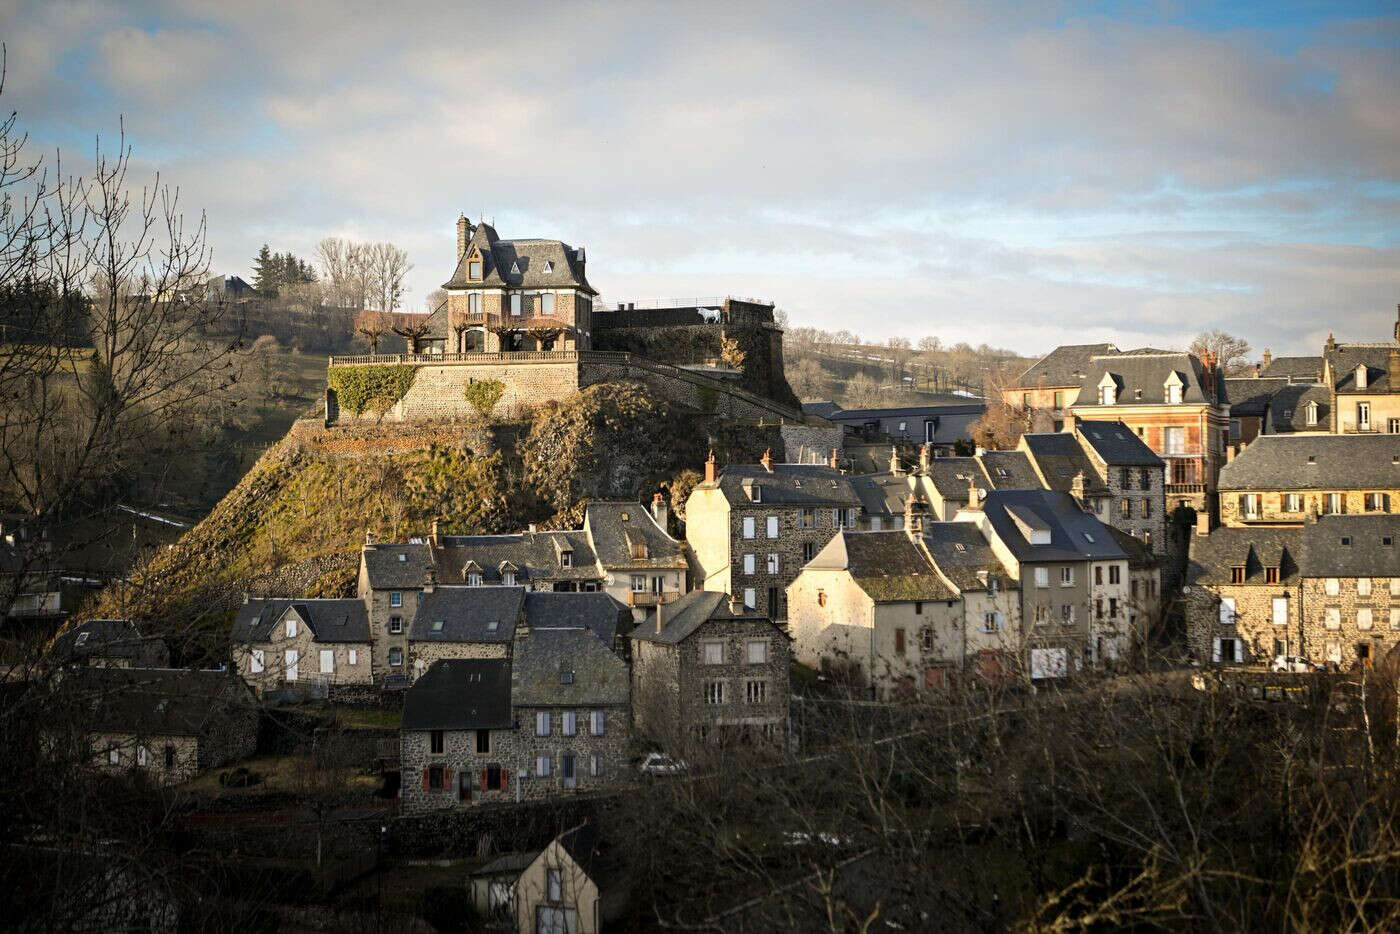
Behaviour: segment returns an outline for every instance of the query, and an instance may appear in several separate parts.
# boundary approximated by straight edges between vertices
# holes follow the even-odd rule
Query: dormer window
[[[1183,382],[1180,376],[1177,372],[1173,371],[1164,384],[1165,400],[1167,404],[1181,404],[1183,396]]]
[[[546,260],[543,265],[543,273],[547,274],[553,272],[554,266],[552,260]]]
[[[1355,371],[1355,381],[1357,389],[1365,389],[1368,385],[1368,371],[1365,364],[1359,364]]]
[[[432,632],[441,632],[444,627],[444,620],[434,620],[431,625]]]
[[[573,567],[573,550],[563,550],[560,554],[560,564],[562,568],[569,568]]]
[[[1316,426],[1318,422],[1319,407],[1316,401],[1309,401],[1305,407],[1305,421],[1307,426]],[[1288,413],[1284,413],[1286,418]]]
[[[516,586],[516,575],[514,571],[510,570],[507,570],[502,573],[502,582],[504,586]]]
[[[1098,385],[1098,403],[1101,405],[1115,405],[1117,401],[1118,386],[1111,374],[1106,373]]]
[[[499,630],[499,621],[493,620],[487,623],[487,631],[491,632],[495,632]]]
[[[397,556],[398,561],[401,563],[407,563],[407,553],[399,553]]]
[[[85,644],[90,636],[90,632],[81,632],[76,636],[75,644],[80,646]]]
[[[468,279],[478,281],[482,279],[483,271],[483,264],[479,253],[473,251],[468,260]]]
[[[752,488],[752,501],[756,503],[762,503],[762,485],[755,484]]]
[[[473,571],[468,573],[467,578],[467,586],[478,587],[482,585],[482,576],[479,572]]]
[[[510,269],[512,275],[520,275],[520,269],[518,261],[512,263],[511,271]]]

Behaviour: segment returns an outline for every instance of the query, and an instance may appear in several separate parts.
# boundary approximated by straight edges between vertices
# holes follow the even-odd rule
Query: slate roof
[[[832,401],[822,400],[801,403],[801,407],[804,414],[828,418],[841,411],[840,405]]]
[[[885,472],[877,474],[857,475],[851,477],[852,488],[861,501],[862,509],[867,515],[885,518],[903,517],[906,499],[913,494],[908,475]]]
[[[525,594],[524,610],[527,623],[533,629],[552,629],[586,627],[604,644],[612,647],[620,626],[624,628],[631,620],[631,611],[609,594],[599,591],[595,592],[529,592]]]
[[[658,526],[649,510],[637,502],[597,501],[586,504],[584,527],[590,538],[599,563],[605,568],[684,568],[688,566],[683,545]],[[634,557],[633,544],[645,545],[646,557]]]
[[[1089,457],[1073,435],[1064,432],[1054,433],[1036,433],[1023,435],[1021,440],[1043,472],[1046,485],[1051,489],[1063,492],[1071,491],[1076,474],[1083,474],[1086,495],[1103,495],[1109,492],[1108,487],[1102,482]]]
[[[1269,433],[1316,432],[1329,430],[1331,423],[1331,394],[1325,385],[1309,383],[1292,383],[1279,390],[1269,402]],[[1316,402],[1318,410],[1317,421],[1315,425],[1307,425],[1306,406],[1311,402]]]
[[[511,642],[524,604],[525,592],[524,587],[439,585],[430,593],[421,593],[410,629],[410,640],[429,642]]]
[[[143,636],[135,622],[128,620],[92,619],[70,628],[56,637],[50,651],[51,655],[61,660],[93,656],[115,658],[134,658],[141,654],[141,648],[160,638]]]
[[[1206,537],[1191,532],[1188,543],[1189,555],[1185,579],[1192,584],[1232,584],[1232,568],[1239,566],[1246,567],[1246,584],[1264,585],[1266,581],[1265,567],[1280,567],[1280,582],[1269,586],[1284,586],[1297,581],[1304,558],[1304,533],[1302,527],[1223,527],[1215,529]]]
[[[473,878],[507,875],[515,878],[539,856],[542,850],[524,852],[514,852],[505,854],[472,871],[469,875]]]
[[[847,570],[856,584],[876,603],[890,603],[916,601],[950,600],[956,597],[939,576],[917,543],[903,531],[881,531],[877,532],[840,532],[805,566],[813,570]]]
[[[1165,384],[1174,371],[1183,382],[1182,396],[1183,404],[1216,403],[1216,398],[1208,398],[1203,388],[1202,366],[1199,357],[1183,352],[1101,355],[1093,358],[1074,409],[1099,408],[1097,388],[1106,374],[1110,374],[1118,388],[1116,405],[1166,405]]]
[[[363,601],[357,598],[337,599],[317,599],[251,598],[237,610],[231,634],[234,641],[244,643],[261,643],[269,641],[273,627],[279,624],[288,608],[293,609],[305,625],[310,627],[317,643],[365,643],[371,640],[367,610]]]
[[[1261,370],[1260,376],[1266,378],[1282,378],[1290,380],[1304,380],[1308,382],[1321,381],[1323,369],[1323,358],[1319,356],[1283,356],[1273,358],[1269,364]]]
[[[1232,490],[1383,490],[1400,488],[1400,435],[1281,434],[1259,436],[1220,471],[1218,487],[1222,492]]]
[[[362,563],[368,575],[370,588],[378,590],[393,590],[414,589],[422,586],[427,568],[433,563],[432,551],[427,543],[365,545],[362,550]]]
[[[937,569],[961,591],[980,591],[988,589],[983,577],[996,576],[1003,587],[1014,587],[1016,582],[1006,572],[991,546],[973,522],[929,522],[923,526],[923,544]]]
[[[448,659],[435,662],[411,685],[404,697],[401,729],[413,731],[438,730],[509,729],[514,725],[511,704],[511,668],[509,659]]]
[[[1120,421],[1077,419],[1075,427],[1077,433],[1108,466],[1165,467],[1165,462],[1135,432]]]
[[[982,500],[982,509],[995,532],[1018,560],[1035,562],[1126,559],[1127,555],[1098,520],[1084,512],[1069,494],[1048,490],[1010,491],[993,490]],[[1015,516],[1050,531],[1051,542],[1044,545],[1030,544]]]
[[[1231,401],[1230,412],[1231,417],[1263,416],[1271,400],[1276,393],[1290,384],[1286,378],[1267,378],[1252,377],[1248,378],[1226,378],[1227,393]]]
[[[1110,343],[1093,344],[1060,346],[1026,370],[1017,381],[1017,388],[1052,387],[1076,387],[1082,385],[1082,378],[1077,374],[1088,374],[1091,357],[1116,352],[1116,347]]]
[[[946,457],[931,459],[924,473],[940,495],[946,499],[962,502],[967,502],[969,481],[974,479],[979,488],[986,489],[993,485],[977,459],[972,457]]]
[[[65,677],[59,685],[60,699],[75,704],[82,715],[84,728],[91,732],[151,735],[201,735],[219,714],[231,709],[253,711],[254,703],[243,683],[228,672],[204,670],[124,668],[83,668]]]
[[[1400,577],[1400,514],[1373,514],[1368,515],[1326,515],[1305,526],[1304,535],[1305,560],[1303,564],[1305,577]]]
[[[512,702],[515,706],[549,706],[574,707],[626,706],[629,698],[630,678],[628,665],[587,630],[581,628],[561,629],[531,629],[516,640],[511,666]]]
[[[842,410],[827,418],[843,423],[870,421],[878,419],[903,418],[914,418],[945,415],[981,415],[987,407],[984,403],[962,403],[955,404],[888,407]]]
[[[991,483],[993,489],[1038,489],[1044,487],[1027,454],[1020,451],[986,451],[980,457],[984,471]]]
[[[1325,350],[1324,358],[1330,368],[1336,392],[1341,393],[1370,392],[1386,392],[1390,390],[1389,365],[1389,353],[1393,343],[1351,343],[1336,345],[1334,349]],[[1364,364],[1368,370],[1368,381],[1365,390],[1356,386],[1356,368]]]
[[[438,582],[451,584],[466,583],[469,562],[475,562],[485,583],[499,583],[502,579],[501,566],[504,561],[516,566],[516,580],[521,583],[540,580],[597,580],[603,576],[587,534],[582,530],[528,532],[503,535],[449,536],[433,551],[438,565]],[[565,549],[573,551],[572,567],[562,567],[560,555]]]
[[[662,608],[662,632],[656,632],[656,609],[630,633],[631,639],[673,645],[683,642],[710,620],[741,620],[759,624],[774,625],[768,618],[742,608],[737,614],[730,611],[728,594],[710,591],[692,591]]]
[[[585,279],[583,250],[573,248],[558,240],[536,239],[501,240],[492,226],[483,222],[475,226],[469,239],[467,250],[460,259],[451,278],[441,286],[445,289],[497,288],[575,288],[592,295],[598,294]],[[468,261],[472,246],[479,248],[483,261],[482,278],[477,280],[468,279]]]
[[[1105,528],[1128,556],[1130,567],[1137,568],[1156,566],[1159,562],[1157,556],[1153,554],[1150,546],[1143,540],[1125,531],[1113,526],[1105,524]]]
[[[731,506],[764,505],[784,505],[798,507],[833,506],[860,507],[861,501],[854,488],[850,477],[828,466],[818,465],[773,464],[771,473],[760,464],[726,466],[718,478],[717,485]],[[761,487],[761,504],[754,504],[746,490],[755,485]],[[714,488],[702,483],[700,487]]]

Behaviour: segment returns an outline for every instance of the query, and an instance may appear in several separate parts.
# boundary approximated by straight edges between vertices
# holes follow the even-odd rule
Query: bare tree
[[[391,323],[389,317],[380,311],[361,311],[356,317],[355,324],[356,333],[364,336],[369,345],[371,354],[377,353],[379,345],[385,334],[389,332]]]
[[[395,314],[391,316],[392,322],[392,331],[396,334],[405,338],[408,345],[408,353],[415,354],[420,352],[419,343],[428,333],[430,326],[428,322],[429,315],[421,314]]]
[[[381,311],[394,311],[400,306],[405,290],[404,279],[413,266],[408,260],[407,252],[390,243],[382,242],[365,246],[372,292]]]
[[[1200,333],[1192,342],[1189,349],[1192,354],[1204,358],[1207,353],[1215,359],[1222,372],[1227,376],[1241,375],[1250,369],[1248,358],[1251,348],[1247,341],[1222,330],[1214,329]]]

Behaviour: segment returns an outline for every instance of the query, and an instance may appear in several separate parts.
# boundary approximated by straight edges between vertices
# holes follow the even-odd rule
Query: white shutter
[[[605,720],[604,711],[600,710],[596,710],[591,713],[590,719],[591,730],[592,734],[596,736],[603,735],[605,730]]]
[[[769,516],[767,519],[767,537],[771,539],[775,539],[779,537],[779,525],[777,516]]]
[[[1285,597],[1274,597],[1272,601],[1272,609],[1273,623],[1276,625],[1287,625],[1288,619],[1288,599]]]
[[[1231,597],[1222,597],[1220,607],[1220,623],[1223,625],[1233,625],[1235,621],[1235,598]]]
[[[743,555],[742,564],[743,574],[752,576],[755,572],[755,555],[747,553]]]
[[[755,521],[753,517],[744,517],[742,521],[742,535],[744,539],[753,539],[755,536]]]
[[[547,736],[550,732],[550,713],[543,711],[537,712],[536,731],[537,735],[542,736]]]
[[[319,654],[319,664],[320,672],[324,674],[330,674],[334,672],[334,654],[333,650],[326,650],[322,649]]]
[[[259,673],[263,672],[265,663],[264,658],[264,650],[256,649],[251,652],[251,673]]]
[[[540,777],[548,777],[550,773],[550,767],[551,761],[548,756],[539,756],[536,762],[536,774]]]
[[[1221,638],[1216,636],[1213,640],[1213,662],[1219,663],[1221,659]]]

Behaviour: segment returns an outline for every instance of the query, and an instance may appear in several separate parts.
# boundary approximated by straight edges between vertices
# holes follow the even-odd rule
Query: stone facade
[[[372,684],[372,645],[368,643],[318,643],[308,626],[298,626],[296,636],[288,639],[282,626],[274,627],[269,641],[233,646],[232,658],[235,669],[247,684],[260,695],[287,682],[321,682],[336,685]],[[288,670],[287,652],[296,652],[295,670]],[[330,670],[323,670],[324,659],[323,652],[332,653]]]
[[[515,800],[519,797],[518,776],[525,763],[519,751],[518,730],[402,731],[400,740],[402,809],[407,813],[444,809],[489,802]],[[441,737],[441,752],[433,752],[434,733]]]
[[[1195,658],[1211,664],[1267,664],[1280,655],[1307,655],[1308,651],[1303,644],[1300,617],[1301,602],[1298,587],[1284,584],[1225,584],[1186,586],[1181,597],[1187,628],[1188,646]],[[1274,623],[1275,601],[1284,610],[1282,623]]]
[[[1357,664],[1372,664],[1381,658],[1400,641],[1400,578],[1344,577],[1337,578],[1303,577],[1302,584],[1301,655],[1348,669]]]
[[[421,588],[385,589],[371,589],[365,565],[362,561],[357,582],[357,596],[366,601],[369,617],[372,642],[371,654],[372,676],[375,681],[381,680],[385,674],[408,674],[411,670],[409,656],[409,631],[416,612]]]
[[[89,746],[92,751],[92,761],[95,767],[108,774],[121,775],[140,773],[150,782],[160,785],[179,784],[196,778],[207,766],[201,764],[200,742],[195,736],[165,735],[136,736],[132,734],[95,733],[89,735]]]
[[[629,780],[627,753],[630,740],[630,712],[625,705],[582,709],[535,706],[515,707],[518,729],[516,744],[522,767],[529,775],[520,783],[524,798],[542,798],[571,793],[604,790]],[[566,734],[566,717],[573,718],[573,735]],[[540,733],[540,717],[547,719],[547,733]],[[572,782],[566,773],[571,767],[573,771]],[[596,734],[594,717],[600,715]],[[543,764],[548,774],[539,774]]]
[[[1301,524],[1310,515],[1326,515],[1335,511],[1344,514],[1388,513],[1400,509],[1400,470],[1397,470],[1395,484],[1388,488],[1360,490],[1337,489],[1332,491],[1298,490],[1231,489],[1220,493],[1220,524],[1227,526],[1241,526],[1257,522]],[[1340,487],[1347,483],[1347,478],[1338,475],[1335,479]],[[1384,497],[1377,501],[1370,497]],[[1290,503],[1290,493],[1295,502]]]

